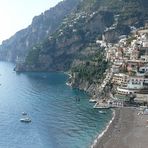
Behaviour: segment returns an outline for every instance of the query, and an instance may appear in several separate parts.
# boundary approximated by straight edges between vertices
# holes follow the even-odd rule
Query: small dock
[[[102,109],[115,108],[120,108],[124,106],[123,101],[119,100],[109,100],[107,101],[97,101],[95,105],[94,104],[93,108]]]

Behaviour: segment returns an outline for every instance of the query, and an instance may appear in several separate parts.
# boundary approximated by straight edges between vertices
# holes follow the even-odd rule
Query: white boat
[[[96,103],[98,101],[95,99],[90,99],[89,102],[92,103]]]
[[[27,113],[26,112],[22,112],[22,115],[27,115]]]
[[[26,122],[27,123],[31,122],[31,119],[28,117],[24,117],[26,118],[21,118],[20,121],[22,122]]]
[[[99,113],[104,114],[106,114],[106,111],[101,111],[100,109]]]

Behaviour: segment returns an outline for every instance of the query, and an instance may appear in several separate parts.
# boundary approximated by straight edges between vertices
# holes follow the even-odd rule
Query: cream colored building
[[[125,74],[121,73],[117,74],[114,74],[112,80],[113,83],[117,85],[123,85],[127,84],[128,78],[129,76]]]

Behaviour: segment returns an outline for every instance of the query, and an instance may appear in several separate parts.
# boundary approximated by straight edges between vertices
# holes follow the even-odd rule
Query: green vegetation
[[[100,52],[99,50],[95,55],[91,56],[85,58],[85,60],[79,64],[73,67],[72,66],[71,72],[76,74],[76,75],[78,79],[86,81],[90,83],[90,84],[96,82],[98,82],[101,77],[102,79],[102,76],[105,71],[108,67],[108,62],[104,60],[104,54],[103,49],[101,50],[100,48]]]
[[[26,58],[26,64],[29,65],[37,65],[38,63],[39,56],[40,50],[40,48],[38,47],[34,47],[34,48],[30,50],[27,57]]]
[[[38,46],[36,46],[29,51],[26,60],[26,64],[28,64],[31,68],[39,66],[38,71],[42,67],[47,70],[61,70],[63,71],[71,69],[72,73],[76,73],[79,78],[91,82],[96,82],[100,78],[101,78],[104,72],[109,65],[105,60],[104,53],[104,49],[102,49],[96,44],[96,40],[101,39],[103,33],[105,35],[107,42],[112,42],[116,41],[120,35],[129,35],[130,31],[130,26],[135,26],[140,22],[141,24],[148,14],[147,8],[143,6],[148,2],[144,0],[82,0],[84,1],[74,0],[79,2],[78,7],[73,11],[67,11],[72,13],[62,16],[63,22],[58,23],[58,28],[50,34],[47,38],[43,38],[41,33],[42,43]],[[50,28],[51,24],[56,25],[49,20],[44,19],[45,26]],[[36,20],[35,22],[42,22],[44,14],[41,18]],[[130,38],[126,43],[130,44],[134,38]],[[73,8],[72,6],[75,2],[71,0],[70,5]],[[111,41],[110,38],[115,39]],[[108,29],[110,31],[104,31]]]

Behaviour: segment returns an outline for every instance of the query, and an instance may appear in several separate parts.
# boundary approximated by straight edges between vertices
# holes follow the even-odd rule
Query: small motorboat
[[[96,103],[98,101],[95,99],[90,99],[89,102],[92,103]]]
[[[26,112],[22,112],[22,115],[27,115],[27,113]]]
[[[99,113],[104,114],[106,114],[106,111],[101,111],[100,109]]]
[[[26,118],[21,118],[20,121],[22,122],[26,122],[27,123],[31,122],[31,119],[28,117],[24,117]]]

